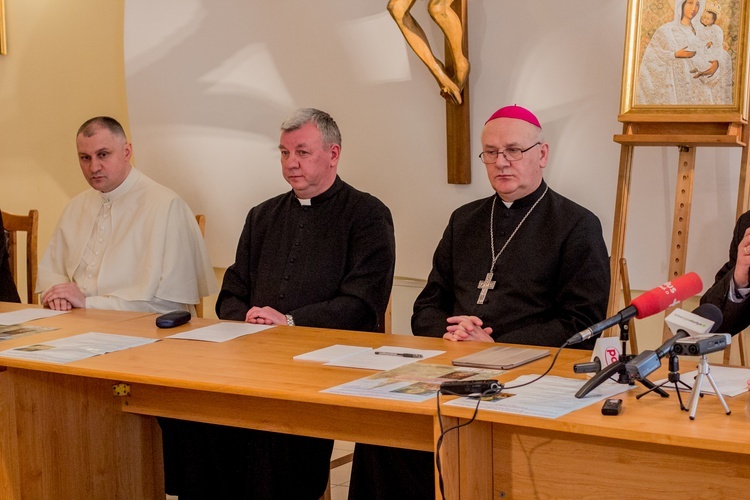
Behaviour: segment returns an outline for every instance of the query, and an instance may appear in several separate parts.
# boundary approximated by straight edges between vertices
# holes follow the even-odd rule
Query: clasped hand
[[[481,319],[475,316],[455,316],[447,318],[448,325],[446,329],[446,333],[443,336],[444,339],[452,341],[470,341],[495,342],[491,336],[492,330],[490,327],[482,328],[483,323]]]
[[[43,305],[53,310],[66,311],[75,308],[85,308],[85,296],[75,283],[69,282],[54,285],[44,292],[41,300]]]
[[[253,306],[246,314],[245,322],[256,324],[275,325],[286,325],[287,321],[285,315],[270,307],[266,306],[263,307]]]

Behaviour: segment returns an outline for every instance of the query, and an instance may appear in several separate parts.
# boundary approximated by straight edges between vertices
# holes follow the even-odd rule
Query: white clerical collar
[[[131,169],[125,180],[115,189],[107,193],[101,193],[102,197],[108,202],[113,202],[122,197],[134,186],[142,174],[133,167],[131,165]]]
[[[513,201],[507,202],[501,199],[502,203],[508,208],[510,208],[514,202]]]
[[[297,198],[297,199],[302,206],[311,206],[312,204],[312,200],[310,199],[305,199]]]

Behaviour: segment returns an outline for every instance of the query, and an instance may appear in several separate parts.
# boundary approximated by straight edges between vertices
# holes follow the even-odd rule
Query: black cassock
[[[337,177],[333,187],[313,199],[310,206],[302,206],[291,192],[273,198],[252,209],[248,215],[238,246],[235,263],[227,269],[216,306],[217,315],[222,319],[243,321],[250,306],[268,306],[293,317],[295,325],[365,331],[382,331],[385,312],[391,291],[395,258],[393,223],[389,209],[373,196],[356,190]],[[161,419],[165,437],[165,473],[168,493],[178,494],[181,500],[193,498],[320,498],[326,486],[333,442],[329,440]]]
[[[494,223],[495,253],[499,252],[519,223],[546,188],[544,181],[536,191],[506,207],[497,195],[462,206],[454,212],[434,255],[433,266],[426,286],[415,301],[411,327],[415,335],[441,337],[445,332],[446,318],[455,315],[475,315],[482,319],[485,327],[493,327],[492,337],[498,342],[559,347],[573,334],[603,319],[606,312],[610,284],[609,261],[600,223],[594,214],[550,189],[521,226],[497,260],[493,272],[494,289],[488,290],[484,304],[476,304],[481,290],[477,284],[485,279],[492,262],[489,221],[494,198],[495,202]]]
[[[543,181],[536,191],[506,207],[496,195],[464,205],[454,212],[434,255],[433,268],[424,289],[415,301],[412,328],[414,335],[440,337],[446,332],[446,318],[456,315],[473,315],[482,319],[485,327],[493,327],[492,336],[496,342],[559,347],[572,335],[603,319],[606,313],[610,285],[609,260],[599,220],[594,214],[550,189],[520,227],[497,260],[493,273],[494,288],[488,290],[483,304],[476,304],[481,291],[478,286],[490,271],[492,260],[490,224],[493,201],[495,249],[496,255],[547,187]],[[412,499],[434,498],[434,466],[432,453],[357,444],[349,493],[349,499],[386,499],[401,496]],[[594,339],[575,347],[591,349]]]

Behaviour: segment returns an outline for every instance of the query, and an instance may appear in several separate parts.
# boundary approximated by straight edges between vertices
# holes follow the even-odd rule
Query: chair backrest
[[[37,275],[37,245],[38,223],[38,210],[30,210],[28,215],[19,215],[8,213],[3,211],[2,216],[4,228],[8,233],[8,253],[11,272],[14,280],[18,285],[18,247],[17,232],[26,232],[26,259],[27,299],[27,304],[38,304],[38,299],[34,291]]]
[[[392,293],[388,302],[384,320],[384,333],[388,334],[392,334]]]
[[[619,264],[619,269],[621,278],[623,298],[626,307],[630,305],[632,300],[631,293],[631,289],[629,281],[629,275],[626,258],[621,258]],[[638,354],[638,347],[634,319],[629,319],[629,336],[630,340],[631,354]]]
[[[206,215],[202,214],[196,214],[195,218],[200,230],[203,237],[205,238]],[[203,308],[204,304],[203,302],[203,298],[201,298],[199,304],[195,305],[196,313],[196,317],[203,318]]]
[[[203,214],[199,214],[195,215],[196,222],[197,222],[202,235],[205,239],[205,236],[206,216]]]

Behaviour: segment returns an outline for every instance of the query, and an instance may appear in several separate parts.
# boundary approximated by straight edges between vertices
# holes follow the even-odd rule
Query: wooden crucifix
[[[387,9],[396,22],[405,38],[416,54],[426,65],[438,82],[441,94],[446,100],[447,176],[448,182],[452,184],[469,184],[471,180],[470,121],[468,74],[470,68],[468,57],[467,15],[467,0],[429,0],[428,9],[429,15],[445,35],[445,62],[443,63],[434,56],[425,33],[409,11],[417,0],[390,0]]]

